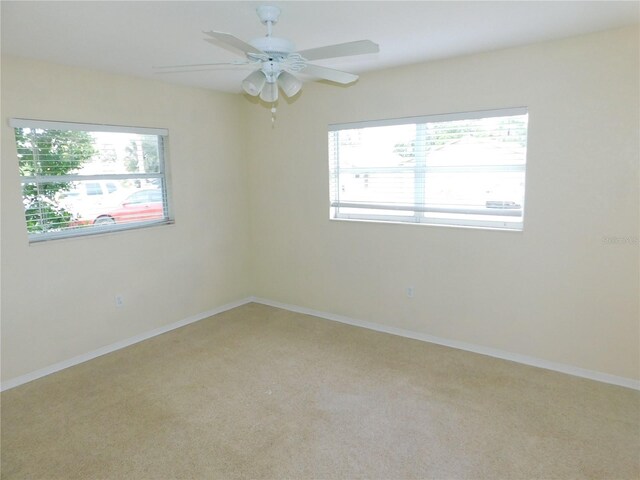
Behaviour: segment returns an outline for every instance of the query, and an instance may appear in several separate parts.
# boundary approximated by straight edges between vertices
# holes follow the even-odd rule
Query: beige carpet
[[[546,479],[563,478],[638,479],[640,475],[640,392],[332,322],[256,304],[250,304],[2,393],[2,479],[231,479],[240,478],[269,479],[427,479]]]

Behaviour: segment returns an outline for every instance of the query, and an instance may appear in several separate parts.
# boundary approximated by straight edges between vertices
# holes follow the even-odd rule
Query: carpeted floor
[[[359,479],[557,479],[563,478],[640,479],[640,392],[439,346],[362,329],[256,304],[249,304],[2,393],[2,479]]]

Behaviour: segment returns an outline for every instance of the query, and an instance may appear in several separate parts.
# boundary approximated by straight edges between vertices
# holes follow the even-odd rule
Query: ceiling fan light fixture
[[[304,70],[303,74],[343,85],[351,84],[358,79],[357,75],[310,63],[311,61],[378,53],[380,47],[370,40],[361,40],[296,51],[294,43],[287,39],[273,36],[273,27],[279,20],[280,8],[268,5],[262,5],[255,9],[262,24],[267,27],[267,35],[247,42],[231,34],[219,31],[205,31],[206,41],[216,45],[221,44],[246,58],[241,61],[205,63],[185,65],[170,65],[152,68],[158,69],[158,73],[172,73],[207,70],[211,67],[222,65],[242,65],[253,66],[257,69],[251,73],[241,82],[242,90],[251,96],[258,97],[264,102],[272,104],[272,122],[275,118],[275,111],[280,89],[287,98],[295,97],[302,89],[302,81],[294,75]]]
[[[279,75],[277,80],[278,84],[283,91],[283,92],[287,97],[291,97],[297,94],[300,90],[302,86],[302,82],[298,78],[291,74],[283,70]]]
[[[260,70],[256,70],[244,79],[242,83],[242,87],[244,91],[248,94],[252,96],[256,96],[260,94],[265,84],[266,80],[264,73]]]
[[[260,98],[267,103],[271,103],[275,102],[278,98],[278,85],[274,82],[272,83],[266,83],[262,89],[260,93]]]

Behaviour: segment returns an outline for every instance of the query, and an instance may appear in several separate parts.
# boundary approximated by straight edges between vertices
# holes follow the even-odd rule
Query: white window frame
[[[435,207],[424,205],[424,176],[432,172],[476,171],[481,172],[522,172],[526,178],[526,147],[523,164],[503,165],[479,165],[474,167],[438,166],[416,165],[412,171],[416,174],[414,196],[414,204],[396,205],[368,203],[341,202],[339,185],[330,186],[330,192],[334,192],[335,198],[330,198],[330,220],[350,220],[372,222],[384,222],[496,229],[522,232],[524,223],[524,202],[519,209]],[[394,119],[386,119],[329,125],[328,130],[330,143],[332,132],[366,128],[415,124],[417,128],[428,123],[443,122],[523,115],[528,115],[528,107],[515,107],[509,108],[400,118]],[[399,173],[401,170],[391,172],[388,167],[371,167],[341,168],[339,164],[339,153],[332,159],[330,146],[329,151],[329,183],[337,179],[338,173],[356,173],[360,170],[370,173],[378,173],[382,172]],[[439,218],[437,214],[485,215],[495,217],[501,217],[500,220],[476,218]],[[340,212],[341,208],[355,209],[384,210],[387,214]],[[389,212],[394,210],[413,213],[413,215],[394,215]],[[332,169],[332,160],[336,164]]]
[[[25,128],[49,130],[96,132],[128,133],[157,136],[159,141],[159,171],[154,173],[98,174],[88,175],[76,174],[47,176],[41,175],[20,176],[20,184],[55,183],[67,183],[83,181],[134,180],[138,179],[142,180],[159,179],[162,186],[162,193],[165,215],[163,219],[154,220],[94,228],[72,228],[54,232],[28,233],[29,243],[35,243],[55,239],[87,236],[174,223],[168,192],[168,172],[167,159],[169,130],[162,128],[140,127],[115,125],[54,121],[19,118],[9,118],[9,126],[13,128]]]

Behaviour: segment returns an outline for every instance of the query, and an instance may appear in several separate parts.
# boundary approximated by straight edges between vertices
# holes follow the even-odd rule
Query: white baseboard
[[[351,318],[298,306],[286,304],[257,297],[252,297],[250,301],[299,313],[306,314],[329,320],[395,335],[463,350],[541,368],[601,382],[625,387],[640,391],[640,381],[628,378],[585,369],[577,367],[491,348],[433,336],[422,333]]]
[[[179,321],[114,343],[95,350],[6,381],[0,384],[0,391],[7,390],[37,379],[148,339],[237,307],[253,302],[342,323],[377,331],[463,350],[575,376],[629,388],[640,391],[640,381],[544,360],[536,358],[458,341],[441,338],[418,332],[407,330],[302,307],[256,297],[248,297],[187,318]]]
[[[221,306],[195,315],[187,318],[117,342],[54,364],[27,374],[8,380],[0,384],[0,391],[4,391],[59,371],[140,342],[209,317],[251,302],[252,298],[249,297],[244,299],[229,303]]]

